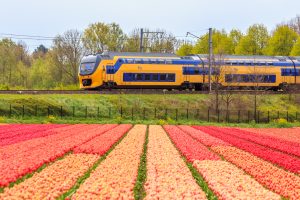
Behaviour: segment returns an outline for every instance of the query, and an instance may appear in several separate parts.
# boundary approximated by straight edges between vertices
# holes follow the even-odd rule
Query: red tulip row
[[[207,182],[209,186],[214,192],[218,197],[218,199],[229,199],[227,200],[236,199],[260,199],[264,200],[266,199],[270,200],[272,199],[276,199],[280,200],[282,198],[280,196],[266,189],[256,181],[248,175],[247,175],[240,169],[230,163],[223,161],[219,161],[205,160],[203,161],[194,161],[193,165],[199,172]]]
[[[292,199],[300,199],[300,177],[292,173],[286,171],[273,165],[270,163],[242,150],[238,149],[234,147],[222,146],[216,146],[211,149],[224,157],[224,158],[242,169],[254,178],[260,183],[268,188],[273,191],[287,198]]]
[[[129,131],[127,135],[114,149],[100,164],[90,175],[90,177],[86,179],[84,183],[80,185],[80,186],[76,192],[72,197],[72,199],[134,199],[133,189],[137,178],[140,158],[143,152],[143,146],[145,141],[146,129],[146,125],[136,125]]]
[[[300,156],[300,144],[298,143],[283,140],[274,138],[274,137],[258,135],[254,133],[237,129],[235,128],[230,128],[210,127],[213,129],[217,131],[224,132],[233,136],[250,141],[255,143],[281,151],[290,154],[298,156]]]
[[[133,126],[125,123],[114,128],[95,138],[88,142],[81,145],[77,147],[72,151],[75,153],[82,153],[97,154],[102,155],[106,153],[112,146],[115,143]]]
[[[300,171],[300,160],[290,155],[259,145],[249,141],[235,137],[230,135],[230,131],[227,130],[221,131],[214,130],[213,128],[209,127],[194,126],[195,128],[225,141],[237,147],[253,154],[259,157],[278,165],[290,171],[295,173],[299,173]]]
[[[26,174],[31,172],[37,169],[44,164],[53,161],[59,157],[63,156],[66,153],[86,142],[90,141],[90,140],[115,127],[115,125],[92,125],[84,127],[84,130],[80,127],[74,130],[68,131],[63,134],[59,134],[51,135],[47,137],[34,139],[29,141],[39,140],[43,144],[28,151],[16,151],[16,155],[14,157],[10,157],[1,161],[0,170],[0,186],[7,186],[11,182],[15,181],[19,178]],[[63,135],[67,133],[67,136]]]
[[[62,130],[67,129],[71,129],[72,127],[73,126],[65,125],[61,125],[59,126],[55,126],[51,127],[51,126],[45,130],[41,129],[29,129],[23,132],[19,130],[19,134],[17,134],[11,137],[3,139],[0,142],[0,146],[10,145],[16,143],[24,141],[29,140],[36,138],[43,137],[50,135],[59,133]]]
[[[60,128],[59,133],[39,138],[35,138],[31,140],[21,141],[21,142],[5,146],[0,147],[0,151],[2,156],[1,159],[3,160],[8,158],[13,157],[20,152],[24,153],[36,149],[40,149],[50,141],[54,141],[58,139],[59,138],[61,139],[69,137],[75,133],[76,131],[79,132],[87,125],[71,125],[73,126],[69,126]],[[88,126],[92,129],[94,127]]]
[[[66,126],[64,125],[60,125],[56,124],[56,125],[45,124],[43,125],[20,125],[19,128],[21,128],[16,130],[4,132],[0,135],[0,140],[7,139],[20,136],[23,135],[34,132],[38,132],[47,130],[59,127]]]
[[[179,153],[173,145],[164,131],[161,126],[149,126],[149,140],[147,154],[147,180],[145,184],[145,189],[147,194],[146,199],[185,199],[183,198],[192,199],[206,199],[205,193],[201,189],[197,184],[191,173],[182,159]]]
[[[213,146],[231,146],[230,144],[218,138],[212,136],[201,131],[191,127],[192,126],[181,125],[179,126],[178,126],[181,130],[187,133],[197,140],[198,141],[206,146],[210,147]]]
[[[98,156],[89,154],[70,154],[63,159],[58,161],[47,167],[39,173],[35,173],[31,178],[27,179],[23,182],[11,188],[5,188],[4,193],[0,193],[0,199],[6,200],[7,199],[57,199],[61,195],[69,190],[76,182],[78,178],[84,175],[84,174],[99,158]]]
[[[7,135],[7,133],[8,133],[24,129],[25,128],[34,126],[38,126],[39,125],[24,124],[25,125],[21,124],[11,124],[9,125],[5,125],[0,127],[0,137],[1,139],[3,135]]]
[[[164,128],[181,153],[191,162],[195,160],[220,160],[220,157],[215,154],[209,150],[202,144],[198,142],[189,135],[177,127],[175,126],[169,125],[165,125]]]
[[[240,130],[244,130],[258,134],[258,135],[269,136],[281,139],[287,141],[295,142],[300,143],[300,128],[299,128],[293,127],[295,128],[279,128],[281,129],[275,128],[239,128]]]

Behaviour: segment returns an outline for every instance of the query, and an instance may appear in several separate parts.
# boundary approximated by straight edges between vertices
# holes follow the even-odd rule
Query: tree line
[[[78,89],[78,69],[82,56],[88,54],[106,51],[138,52],[140,48],[140,29],[137,28],[126,35],[119,25],[115,23],[108,24],[99,22],[89,25],[84,31],[72,30],[68,30],[64,33],[56,36],[53,40],[52,46],[48,48],[41,44],[32,52],[29,51],[27,45],[23,41],[15,42],[9,38],[4,38],[0,40],[0,89]],[[289,21],[277,25],[275,29],[270,31],[262,24],[255,24],[249,27],[246,34],[237,29],[233,29],[228,33],[224,30],[213,30],[213,49],[215,54],[256,55],[269,55],[300,56],[300,15]],[[143,39],[143,45],[146,52],[157,52],[176,53],[181,56],[192,54],[204,54],[208,53],[208,34],[204,35],[193,45],[164,30],[157,29],[158,34],[145,33]],[[149,32],[149,28],[144,31]]]

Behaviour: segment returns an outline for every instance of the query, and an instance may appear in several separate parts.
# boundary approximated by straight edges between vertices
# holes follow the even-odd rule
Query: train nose
[[[82,85],[85,86],[91,86],[92,82],[92,80],[90,79],[83,79],[82,81]]]

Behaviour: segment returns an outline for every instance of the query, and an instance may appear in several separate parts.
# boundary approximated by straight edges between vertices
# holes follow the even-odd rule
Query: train
[[[252,89],[261,88],[273,90],[287,90],[300,87],[300,57],[276,56],[249,56],[227,55],[214,55],[210,61],[208,55],[200,54],[190,55],[181,57],[174,54],[162,53],[140,53],[118,52],[106,52],[102,53],[84,56],[81,61],[79,68],[79,78],[80,88],[85,90],[106,89],[154,89],[203,90],[207,90],[209,87],[227,89]]]

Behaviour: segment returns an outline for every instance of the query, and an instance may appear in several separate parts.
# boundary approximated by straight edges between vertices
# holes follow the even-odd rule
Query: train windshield
[[[83,75],[91,74],[94,70],[95,66],[96,63],[94,62],[90,62],[86,63],[81,63],[80,68],[80,74]]]
[[[98,55],[87,55],[89,56],[84,56],[81,61],[81,63],[79,67],[79,71],[80,75],[89,75],[93,73],[95,71],[101,60],[100,56]]]

